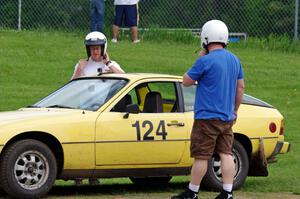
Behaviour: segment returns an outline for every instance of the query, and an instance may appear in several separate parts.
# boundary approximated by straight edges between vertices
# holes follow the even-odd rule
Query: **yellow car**
[[[196,86],[188,87],[182,86],[182,77],[177,76],[154,74],[103,74],[96,77],[86,77],[73,80],[35,104],[15,111],[5,112],[0,113],[0,180],[2,188],[11,196],[19,198],[38,198],[46,194],[52,187],[56,179],[99,178],[128,177],[135,183],[167,183],[174,175],[188,175],[193,161],[189,156],[190,136],[193,120],[194,95]],[[267,176],[267,162],[273,162],[276,154],[289,152],[290,144],[284,141],[284,123],[283,116],[272,106],[249,95],[245,95],[239,111],[237,121],[233,128],[235,140],[233,149],[236,168],[235,169],[234,189],[240,188],[247,176]],[[220,160],[216,154],[209,162],[209,167],[203,183],[214,190],[222,187],[221,181]]]

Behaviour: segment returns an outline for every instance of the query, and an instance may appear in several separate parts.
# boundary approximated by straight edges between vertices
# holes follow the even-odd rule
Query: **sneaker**
[[[136,43],[134,44],[139,43],[140,43],[140,40],[138,39],[136,40],[134,40],[133,43]]]
[[[117,43],[118,42],[117,39],[114,38],[110,41],[113,43]]]
[[[96,178],[89,178],[89,185],[94,185],[92,186],[99,185],[100,184],[99,180]]]
[[[231,191],[232,192],[228,192],[224,190],[222,190],[222,192],[214,199],[233,199],[233,192]]]
[[[172,198],[170,199],[198,199],[198,194],[194,192],[187,188],[186,190],[178,195],[170,197]]]

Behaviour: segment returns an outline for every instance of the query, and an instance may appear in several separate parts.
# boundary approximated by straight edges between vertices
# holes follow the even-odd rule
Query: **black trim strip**
[[[144,143],[159,142],[169,142],[186,141],[190,141],[190,139],[170,139],[166,140],[143,140],[139,141],[135,140],[123,140],[107,141],[95,141],[77,142],[63,142],[60,144],[82,144],[99,143],[126,143],[140,142]],[[277,137],[260,137],[248,138],[251,140],[262,139],[260,138],[267,139],[278,139],[278,135]]]
[[[169,142],[186,141],[190,141],[190,139],[174,139],[170,140],[170,139],[168,140],[143,140],[139,141],[135,140],[127,140],[111,141],[98,141],[92,142],[94,141],[87,142],[89,141],[85,142],[63,142],[60,144],[80,144],[97,143],[120,143],[129,142],[127,143],[136,142],[146,142],[144,143],[149,142]]]
[[[96,143],[93,141],[88,141],[84,142],[63,142],[60,144],[85,144]]]
[[[264,139],[278,139],[278,135],[277,137],[258,137],[250,138],[250,140],[259,139],[263,138]]]
[[[144,143],[149,142],[169,142],[184,141],[190,141],[190,139],[176,139],[172,140],[168,139],[170,140],[143,140],[139,141],[135,140],[131,140],[117,141],[96,141],[96,143],[114,143],[118,142],[116,143],[121,142],[119,143],[126,142],[146,142]]]

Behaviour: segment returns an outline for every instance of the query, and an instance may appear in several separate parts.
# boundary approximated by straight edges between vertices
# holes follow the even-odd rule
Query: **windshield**
[[[43,99],[32,106],[38,107],[59,108],[64,108],[81,109],[94,111],[98,109],[121,89],[127,84],[127,81],[123,79],[82,79],[80,80],[72,81],[58,90]]]

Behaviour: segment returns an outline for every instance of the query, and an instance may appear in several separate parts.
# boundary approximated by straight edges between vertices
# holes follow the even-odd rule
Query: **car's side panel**
[[[97,154],[96,163],[98,166],[103,165],[142,165],[149,164],[153,165],[158,164],[175,164],[180,162],[187,140],[187,135],[186,116],[182,113],[148,113],[130,114],[129,118],[125,119],[122,116],[126,113],[105,112],[100,115],[97,121],[96,130],[96,150]],[[180,123],[183,125],[176,126]]]
[[[267,158],[271,156],[276,146],[278,139],[276,138],[262,138],[262,140],[264,148],[264,153],[266,157]],[[259,138],[253,138],[251,139],[252,147],[253,149],[252,154],[257,154],[259,152],[260,142],[259,144],[260,140]]]
[[[258,152],[259,148],[259,139],[263,140],[265,156],[268,158],[273,152],[277,143],[279,139],[280,125],[283,118],[281,114],[277,110],[273,108],[260,107],[260,106],[245,105],[243,104],[240,108],[238,114],[236,125],[233,126],[233,131],[238,132],[247,136],[251,140],[252,146],[253,151],[250,153],[254,154]],[[275,123],[277,128],[275,132],[271,132],[269,128],[270,123]]]
[[[48,110],[49,109],[39,110],[28,110],[20,111],[20,113],[31,117],[27,120],[26,118],[15,122],[14,124],[14,128],[8,128],[2,127],[1,130],[0,144],[5,145],[8,141],[17,136],[31,132],[38,137],[41,133],[50,134],[53,136],[62,144],[64,157],[64,169],[88,169],[95,168],[95,156],[94,151],[95,145],[94,141],[95,137],[95,121],[99,113],[99,112],[66,110],[59,109],[55,110],[54,109]]]

